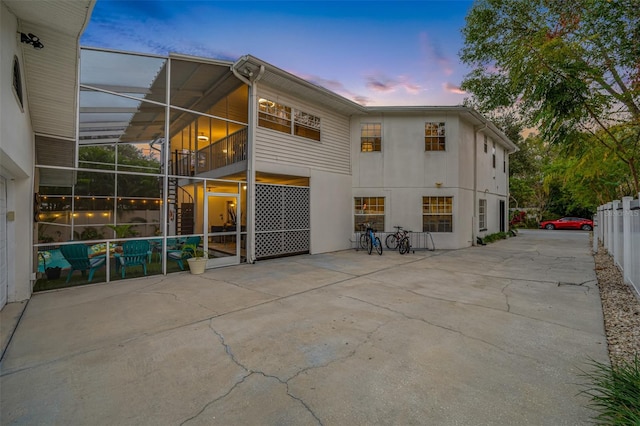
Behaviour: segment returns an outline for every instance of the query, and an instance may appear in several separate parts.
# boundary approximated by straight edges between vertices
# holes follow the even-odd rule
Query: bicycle
[[[366,246],[369,256],[372,252],[374,247],[375,247],[378,254],[382,256],[382,244],[379,237],[375,236],[375,230],[371,227],[369,223],[360,225],[364,228],[366,228],[366,232],[360,237],[360,246],[364,249]]]
[[[385,240],[385,243],[388,249],[395,250],[398,246],[400,241],[407,235],[407,231],[403,230],[402,226],[393,226],[396,228],[396,232],[387,236]]]
[[[411,249],[410,239],[408,235],[411,231],[405,231],[405,235],[402,239],[398,244],[399,253],[402,255],[408,253]]]

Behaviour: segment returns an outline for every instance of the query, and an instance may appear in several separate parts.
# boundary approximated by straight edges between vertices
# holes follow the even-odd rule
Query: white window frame
[[[382,148],[382,126],[380,122],[371,122],[369,123],[361,123],[361,128],[360,143],[361,141],[360,150],[362,152],[381,152]],[[370,146],[371,149],[365,149],[365,146]]]
[[[437,152],[446,151],[446,127],[445,122],[425,122],[425,152]]]
[[[354,197],[354,229],[357,233],[362,231],[361,224],[366,223],[370,223],[374,229],[381,232],[384,231],[385,221],[385,196],[362,196],[360,197]]]
[[[321,142],[321,118],[317,116],[292,107],[263,98],[258,99],[258,126],[267,129],[277,131],[310,140]],[[266,125],[262,125],[270,122],[272,126]]]
[[[423,232],[453,233],[454,210],[453,206],[454,200],[454,196],[422,196]],[[425,223],[425,218],[435,218],[438,222]],[[442,220],[448,218],[448,221]]]
[[[479,230],[482,231],[486,231],[487,229],[487,200],[485,199],[479,199],[478,202],[479,202],[478,207],[478,222]]]

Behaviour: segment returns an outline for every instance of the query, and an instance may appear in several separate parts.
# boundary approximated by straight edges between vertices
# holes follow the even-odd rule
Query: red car
[[[593,221],[589,219],[572,217],[565,217],[560,219],[544,221],[540,223],[540,228],[543,229],[553,230],[554,229],[578,229],[587,231],[591,231],[593,228]]]

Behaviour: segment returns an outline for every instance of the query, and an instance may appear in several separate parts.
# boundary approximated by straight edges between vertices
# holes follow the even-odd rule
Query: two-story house
[[[90,15],[93,2],[43,2],[43,10],[33,11],[21,2],[2,0],[2,98],[0,195],[0,281],[3,302],[27,299],[48,265],[58,264],[73,275],[59,248],[80,242],[86,245],[89,255],[100,255],[112,260],[123,242],[136,239],[149,242],[149,274],[165,274],[176,270],[176,246],[190,236],[209,254],[208,268],[300,253],[321,253],[351,248],[360,223],[371,222],[381,231],[392,232],[396,224],[417,232],[430,232],[438,248],[454,249],[473,245],[477,237],[505,229],[508,191],[508,154],[516,148],[495,126],[473,110],[463,107],[365,107],[247,54],[234,62],[172,54],[165,57],[78,47],[77,41]],[[113,281],[118,264],[107,260],[92,282]],[[65,25],[40,29],[51,15],[65,15]],[[24,39],[38,30],[45,49],[36,49]]]

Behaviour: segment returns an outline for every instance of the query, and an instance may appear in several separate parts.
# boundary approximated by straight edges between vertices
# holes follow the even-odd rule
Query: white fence
[[[602,243],[612,257],[616,265],[622,270],[625,281],[633,286],[638,294],[640,294],[640,193],[637,200],[632,197],[623,197],[622,201],[616,200],[599,207],[596,214],[596,224],[594,232],[594,251],[598,246],[598,240]]]

